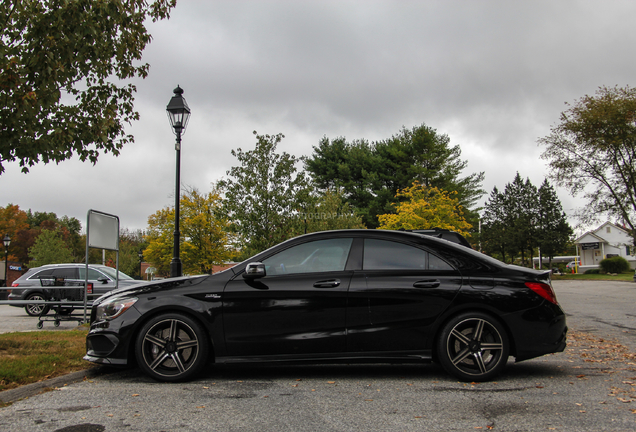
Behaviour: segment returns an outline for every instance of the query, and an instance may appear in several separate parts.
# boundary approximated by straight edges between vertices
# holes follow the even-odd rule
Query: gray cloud
[[[174,142],[164,110],[178,83],[194,113],[183,141],[182,183],[205,190],[235,163],[229,152],[234,147],[250,148],[254,143],[252,132],[287,135],[279,149],[298,155],[307,155],[322,136],[375,139],[387,138],[404,127],[425,123],[450,136],[452,143],[460,145],[471,172],[486,171],[486,191],[511,181],[517,171],[539,186],[546,173],[536,140],[548,133],[567,103],[594,92],[600,85],[630,85],[636,61],[631,54],[636,42],[636,33],[632,31],[636,4],[630,1],[534,1],[530,2],[484,1],[180,1],[170,20],[148,25],[154,37],[143,58],[151,64],[150,77],[137,83],[136,107],[143,118],[130,128],[137,141],[123,150],[121,157],[103,156],[95,167],[72,160],[58,165],[34,167],[28,175],[19,174],[19,167],[10,165],[0,179],[0,204],[10,202],[39,211],[51,211],[84,219],[89,207],[120,215],[123,227],[144,228],[148,216],[164,206],[171,206],[174,186]],[[567,210],[582,204],[562,191],[558,191]]]

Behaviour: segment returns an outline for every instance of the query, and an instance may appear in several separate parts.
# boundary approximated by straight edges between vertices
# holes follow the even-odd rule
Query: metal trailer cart
[[[45,321],[53,322],[55,327],[59,327],[61,321],[77,321],[79,325],[83,324],[83,317],[72,316],[73,310],[83,308],[84,300],[84,283],[76,280],[66,280],[63,278],[41,278],[40,282],[48,296],[47,303],[54,312],[53,318],[40,313],[37,328],[42,329]]]

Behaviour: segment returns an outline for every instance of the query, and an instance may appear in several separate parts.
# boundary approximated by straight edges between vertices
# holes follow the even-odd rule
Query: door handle
[[[313,284],[314,287],[319,288],[331,288],[339,286],[341,282],[340,281],[339,279],[332,279],[334,280],[330,280],[318,281]]]
[[[415,282],[413,285],[416,288],[435,288],[440,286],[440,281],[435,279],[436,280],[423,280]]]

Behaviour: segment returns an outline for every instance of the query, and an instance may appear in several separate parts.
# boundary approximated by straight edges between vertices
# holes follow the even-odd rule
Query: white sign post
[[[90,209],[87,214],[87,233],[86,242],[85,273],[84,310],[84,320],[86,323],[87,294],[88,280],[88,267],[89,249],[90,247],[116,251],[116,278],[115,289],[118,288],[119,271],[118,267],[119,263],[119,218],[113,215]]]

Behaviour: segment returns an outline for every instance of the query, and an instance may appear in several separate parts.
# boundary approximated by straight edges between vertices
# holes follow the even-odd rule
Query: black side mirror
[[[243,274],[243,278],[248,279],[256,279],[261,278],[266,276],[266,272],[265,265],[259,262],[252,262],[247,265]]]
[[[109,279],[106,277],[102,276],[97,279],[97,281],[103,283],[101,284],[105,284],[109,282]]]

